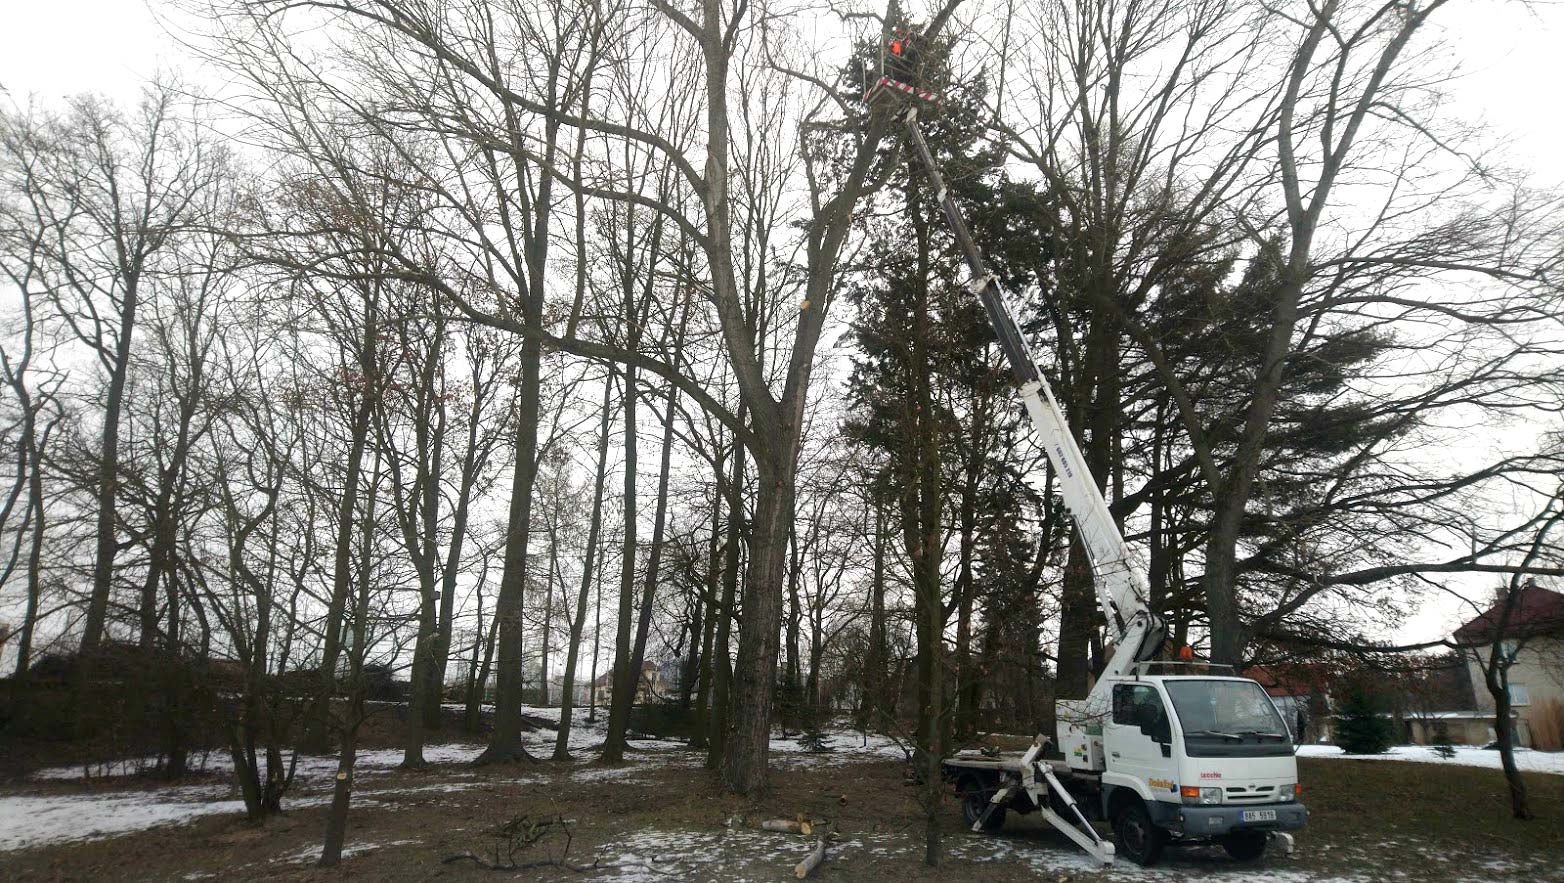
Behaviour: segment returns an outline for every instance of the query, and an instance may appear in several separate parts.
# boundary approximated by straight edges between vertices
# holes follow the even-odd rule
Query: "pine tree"
[[[1389,748],[1392,738],[1391,723],[1382,713],[1381,704],[1373,693],[1362,687],[1353,687],[1347,694],[1338,718],[1336,744],[1348,754],[1382,754]]]

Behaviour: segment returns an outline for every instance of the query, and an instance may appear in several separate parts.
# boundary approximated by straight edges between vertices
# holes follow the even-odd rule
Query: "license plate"
[[[1247,810],[1241,812],[1241,821],[1246,822],[1253,822],[1274,821],[1278,818],[1275,810]]]

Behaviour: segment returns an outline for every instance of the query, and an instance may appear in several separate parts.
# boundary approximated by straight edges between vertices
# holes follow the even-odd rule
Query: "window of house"
[[[1519,642],[1515,640],[1505,640],[1501,642],[1501,654],[1504,659],[1508,661],[1514,661],[1518,653],[1519,647]]]
[[[1515,706],[1525,706],[1530,704],[1529,692],[1525,684],[1509,683],[1508,690],[1511,704]]]

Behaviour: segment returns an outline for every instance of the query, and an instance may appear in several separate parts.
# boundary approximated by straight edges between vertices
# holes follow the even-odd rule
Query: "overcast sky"
[[[1526,3],[1504,0],[1459,0],[1436,17],[1455,51],[1464,76],[1449,88],[1459,113],[1467,119],[1485,122],[1504,146],[1512,165],[1534,169],[1538,186],[1564,181],[1564,2]],[[0,0],[0,84],[18,103],[31,93],[46,101],[82,91],[98,91],[123,101],[134,96],[140,83],[159,70],[186,70],[193,67],[176,41],[168,36],[154,11],[166,7],[152,0]],[[1423,640],[1444,635],[1469,613],[1452,600],[1433,600],[1396,635],[1401,640]]]

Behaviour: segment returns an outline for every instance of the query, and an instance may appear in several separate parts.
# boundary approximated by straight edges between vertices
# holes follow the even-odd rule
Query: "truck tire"
[[[1263,856],[1267,845],[1268,836],[1265,832],[1257,831],[1239,831],[1224,836],[1220,842],[1226,852],[1234,860],[1247,862],[1257,860]]]
[[[1114,811],[1112,825],[1117,853],[1142,866],[1151,866],[1157,862],[1168,839],[1167,831],[1155,825],[1143,803],[1138,797],[1130,797],[1120,801]]]
[[[989,809],[989,803],[995,791],[987,788],[975,777],[968,776],[961,779],[960,784],[963,817],[969,831]],[[1003,827],[1007,810],[1003,805],[992,808],[980,829],[985,833],[995,833]]]

